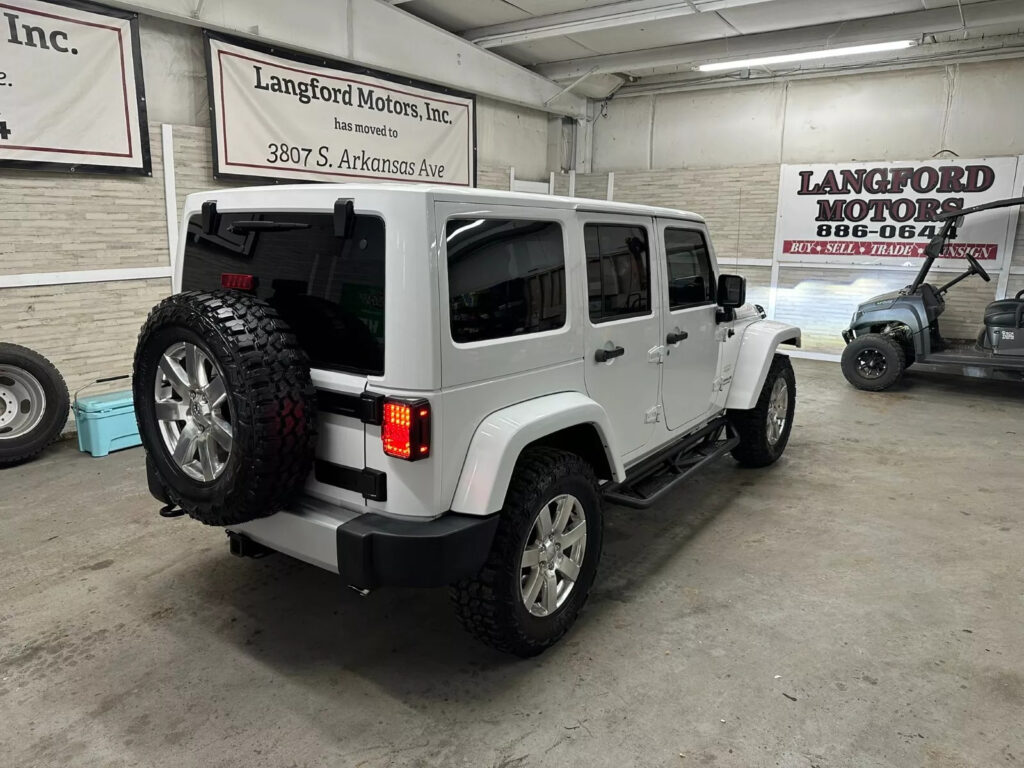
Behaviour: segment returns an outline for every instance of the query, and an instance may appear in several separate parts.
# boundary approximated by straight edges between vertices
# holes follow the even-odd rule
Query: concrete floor
[[[900,766],[1008,766],[1024,764],[1024,417],[1024,386],[916,374],[898,391],[873,396],[849,388],[834,365],[796,361],[799,392],[797,421],[786,457],[772,469],[744,472],[727,459],[650,512],[608,509],[606,547],[595,591],[574,632],[538,660],[514,660],[479,645],[457,626],[443,590],[388,590],[362,600],[330,574],[280,556],[255,561],[230,558],[223,533],[186,519],[162,520],[146,492],[141,449],[92,460],[63,443],[29,465],[0,472],[0,762],[12,766],[539,766]]]

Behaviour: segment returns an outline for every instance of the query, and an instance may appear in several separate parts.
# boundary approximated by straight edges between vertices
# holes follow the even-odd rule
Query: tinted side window
[[[665,244],[668,272],[668,282],[670,311],[714,301],[714,278],[706,242],[702,233],[698,231],[669,228],[665,230]]]
[[[454,341],[462,343],[509,337],[556,329],[564,326],[566,319],[565,263],[562,230],[559,222],[503,219],[454,219],[448,221],[446,231],[451,332]]]
[[[384,373],[385,224],[380,217],[357,215],[353,236],[348,241],[335,236],[332,214],[322,213],[247,212],[222,214],[216,233],[204,234],[199,214],[190,219],[184,253],[182,290],[208,290],[220,288],[223,273],[243,273],[256,277],[255,295],[273,305],[292,329],[314,366],[370,374]],[[244,231],[245,223],[271,221],[290,224],[279,231]],[[236,233],[235,223],[244,229]]]
[[[589,224],[583,227],[586,253],[590,320],[595,323],[606,322],[624,317],[649,314],[651,310],[648,236],[645,227],[622,225]]]

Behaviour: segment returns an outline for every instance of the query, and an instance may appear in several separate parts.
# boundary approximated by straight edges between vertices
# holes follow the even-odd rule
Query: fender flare
[[[726,409],[748,410],[755,407],[765,381],[776,350],[780,343],[792,344],[798,348],[801,343],[801,328],[776,321],[761,320],[751,324],[744,330],[726,403]]]
[[[894,311],[890,309],[883,309],[862,313],[851,326],[850,330],[854,331],[859,335],[869,332],[872,326],[895,324],[903,325],[909,329],[914,343],[915,353],[919,355],[924,354],[923,331],[927,330],[928,326],[926,319],[921,317],[914,307],[903,307]]]
[[[526,446],[558,431],[583,424],[592,425],[601,439],[614,482],[625,478],[625,469],[616,446],[608,416],[603,407],[580,392],[563,392],[533,399],[493,412],[480,423],[472,439],[460,476],[451,508],[453,512],[476,515],[486,515],[499,511],[504,504],[505,497],[517,459]]]

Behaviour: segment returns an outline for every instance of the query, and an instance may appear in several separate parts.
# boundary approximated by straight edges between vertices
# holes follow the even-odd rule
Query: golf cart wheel
[[[315,437],[315,404],[308,360],[288,327],[268,304],[252,296],[233,291],[186,292],[167,298],[153,309],[141,331],[136,352],[133,393],[140,434],[163,497],[207,525],[234,525],[267,516],[283,508],[302,485],[310,471]]]
[[[451,597],[463,626],[480,640],[498,650],[524,657],[536,656],[555,643],[570,629],[586,600],[595,577],[602,546],[602,522],[601,503],[593,470],[583,459],[573,453],[550,448],[530,448],[520,457],[513,475],[490,553],[476,578],[460,580],[451,588]]]
[[[740,440],[739,444],[732,449],[731,454],[742,465],[748,467],[765,467],[777,461],[785,450],[791,432],[794,413],[796,392],[795,377],[789,357],[781,354],[775,354],[756,406],[751,410],[729,410],[728,417]]]
[[[67,420],[69,411],[69,394],[62,376],[49,360],[28,348],[8,343],[0,343],[0,467],[20,463],[34,457],[58,437]]]
[[[868,391],[882,391],[896,384],[901,378],[906,367],[905,351],[899,342],[888,336],[873,333],[859,336],[847,345],[842,355],[841,364],[842,371],[847,380],[856,388]]]

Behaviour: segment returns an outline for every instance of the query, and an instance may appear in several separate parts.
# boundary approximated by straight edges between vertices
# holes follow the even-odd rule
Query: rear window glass
[[[535,333],[564,327],[566,317],[565,263],[562,230],[558,222],[508,219],[454,219],[448,221],[446,231],[451,330],[453,341],[465,343]]]
[[[296,334],[314,367],[381,375],[384,370],[385,227],[382,218],[357,215],[353,236],[346,241],[334,235],[333,215],[326,213],[222,213],[216,233],[203,234],[200,215],[191,217],[184,253],[182,290],[209,290],[220,287],[223,273],[254,275],[257,281],[255,294],[275,307]],[[247,231],[244,222],[276,222],[280,231]]]

